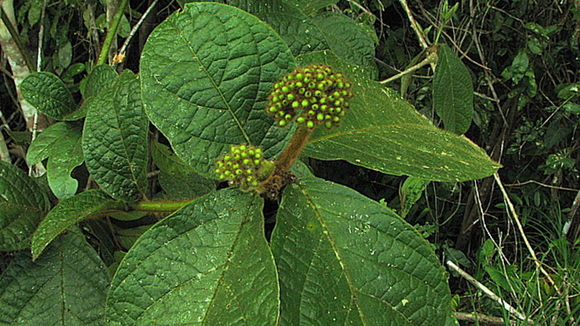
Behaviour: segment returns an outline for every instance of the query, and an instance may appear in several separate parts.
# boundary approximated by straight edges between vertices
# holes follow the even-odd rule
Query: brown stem
[[[287,146],[277,159],[276,164],[277,170],[282,171],[286,171],[290,169],[290,168],[299,156],[302,150],[307,144],[309,138],[313,131],[313,129],[308,128],[304,123],[298,127],[298,129]]]

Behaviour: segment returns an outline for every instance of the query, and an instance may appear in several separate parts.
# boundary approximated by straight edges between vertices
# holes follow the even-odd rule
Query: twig
[[[459,320],[467,321],[472,322],[479,322],[480,324],[495,325],[505,325],[503,318],[492,316],[485,315],[480,313],[468,313],[456,312],[455,317]],[[516,323],[510,322],[511,325],[515,325]]]
[[[389,78],[382,81],[380,81],[380,83],[385,84],[393,81],[404,76],[405,75],[413,72],[425,66],[426,65],[431,64],[437,61],[437,56],[436,52],[432,52],[432,53],[428,55],[425,59],[418,63],[395,75]]]
[[[131,40],[135,34],[152,10],[156,5],[158,1],[159,0],[154,0],[151,4],[143,14],[139,20],[133,27],[128,36],[121,47],[118,52],[118,55],[123,55]]]
[[[580,189],[578,189],[563,187],[545,184],[535,180],[527,180],[527,181],[519,183],[509,184],[504,184],[504,186],[509,187],[516,187],[525,185],[530,184],[535,184],[548,188],[559,190],[568,191],[572,191],[576,192],[580,191]]]
[[[540,271],[546,278],[554,288],[560,296],[562,295],[561,291],[552,278],[543,267],[541,263],[538,259],[526,236],[521,223],[513,205],[499,177],[498,173],[494,173],[494,178],[499,188],[502,193],[504,200],[507,205],[509,209],[509,214],[515,222],[517,226],[519,232],[533,260],[537,267]]]
[[[423,34],[423,30],[414,18],[414,17],[406,1],[407,0],[399,0],[408,18],[412,28],[417,36],[420,44],[422,48],[427,49],[429,46]]]
[[[519,319],[523,321],[530,321],[528,318],[514,308],[508,303],[498,296],[488,288],[466,272],[449,260],[445,262],[451,269],[458,273],[464,278],[487,295],[489,297],[493,300],[500,304],[505,310],[514,315]]]
[[[406,14],[411,26],[418,38],[420,45],[423,49],[427,49],[430,47],[429,46],[423,33],[423,29],[421,27],[415,19],[406,1],[407,0],[399,0]],[[430,63],[430,64],[433,71],[435,71],[436,65],[435,61]]]

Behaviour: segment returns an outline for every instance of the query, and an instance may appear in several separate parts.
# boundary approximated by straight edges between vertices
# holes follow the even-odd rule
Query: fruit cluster
[[[215,172],[220,180],[227,180],[230,185],[238,186],[243,190],[247,190],[258,187],[261,181],[265,180],[272,172],[274,168],[274,163],[263,158],[263,153],[261,148],[245,145],[232,145],[228,154],[224,155],[221,159],[216,162],[217,166]]]
[[[294,72],[288,74],[276,83],[269,97],[269,104],[265,111],[274,116],[278,126],[283,127],[294,120],[300,124],[305,124],[309,128],[313,128],[318,125],[323,124],[328,128],[338,125],[342,117],[344,117],[349,107],[349,100],[353,95],[350,90],[351,86],[342,73],[334,72],[331,67],[324,65],[310,65],[296,68]]]

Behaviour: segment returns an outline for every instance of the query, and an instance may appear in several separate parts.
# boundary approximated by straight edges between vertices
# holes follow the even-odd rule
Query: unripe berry
[[[338,125],[349,106],[349,101],[353,95],[350,89],[351,85],[340,72],[334,72],[331,67],[324,65],[311,65],[303,67],[296,68],[294,72],[288,74],[274,84],[274,88],[269,97],[269,104],[265,111],[273,116],[279,127],[284,127],[294,120],[300,124],[305,123],[308,128],[313,128],[317,125],[323,124],[329,128]],[[332,105],[333,110],[329,110],[328,105]]]
[[[231,145],[230,152],[217,161],[215,172],[220,180],[228,181],[229,185],[238,186],[243,190],[247,190],[254,189],[259,186],[260,182],[268,178],[272,173],[274,169],[274,163],[263,158],[263,154],[261,148],[245,145]]]

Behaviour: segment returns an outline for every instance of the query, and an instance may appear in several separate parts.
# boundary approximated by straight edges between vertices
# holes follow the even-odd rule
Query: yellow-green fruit
[[[284,127],[294,120],[301,124],[305,124],[309,129],[321,124],[329,128],[338,125],[341,119],[349,107],[349,101],[352,97],[351,86],[342,73],[333,71],[332,67],[325,65],[310,65],[296,68],[293,72],[286,75],[276,83],[269,97],[269,103],[265,111],[275,119],[279,127]],[[327,109],[332,105],[332,110]]]
[[[224,155],[221,159],[216,162],[217,167],[214,171],[220,180],[226,181],[233,186],[238,186],[243,190],[250,190],[259,186],[260,182],[268,178],[274,170],[274,163],[263,158],[263,153],[261,148],[243,144],[241,145],[231,145],[229,153]]]

